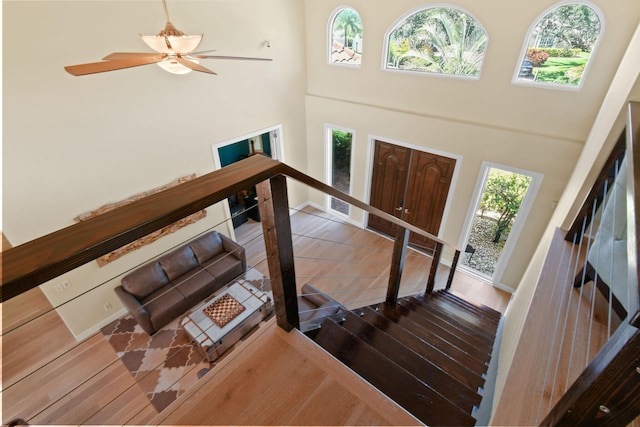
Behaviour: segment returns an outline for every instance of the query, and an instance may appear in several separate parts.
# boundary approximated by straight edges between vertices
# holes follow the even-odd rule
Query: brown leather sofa
[[[151,335],[196,304],[202,301],[219,289],[246,271],[246,257],[244,248],[227,237],[215,231],[211,231],[161,257],[138,268],[121,279],[121,285],[115,288],[116,293],[128,311],[142,328]]]
[[[307,282],[302,286],[300,295],[297,296],[300,325],[301,331],[306,331],[318,328],[325,317],[339,313],[347,310],[346,307],[328,295]]]

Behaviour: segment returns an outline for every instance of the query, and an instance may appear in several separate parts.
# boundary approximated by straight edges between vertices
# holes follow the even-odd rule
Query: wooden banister
[[[83,222],[75,224],[3,252],[1,300],[5,301],[43,283],[134,241],[176,221],[222,200],[229,195],[254,185],[279,173],[281,164],[261,156],[254,156],[248,159],[121,207]]]
[[[552,409],[540,425],[548,426],[603,425],[627,425],[640,414],[640,341],[639,280],[640,252],[638,248],[640,223],[640,103],[630,102],[628,108],[628,117],[625,138],[627,162],[627,224],[629,276],[628,283],[637,291],[630,293],[629,315],[585,369]],[[590,199],[585,203],[593,203]]]
[[[416,233],[457,250],[457,248],[418,228],[364,203],[296,170],[285,164],[260,155],[253,156],[180,185],[129,204],[7,250],[2,253],[2,281],[0,301],[5,301],[56,277],[136,240],[189,215],[212,205],[235,193],[278,175],[285,175]]]

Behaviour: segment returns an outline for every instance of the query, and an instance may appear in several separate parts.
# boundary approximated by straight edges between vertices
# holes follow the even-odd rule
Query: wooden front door
[[[409,223],[437,236],[439,231],[455,166],[456,160],[430,153],[414,150],[407,189],[407,195],[402,219]],[[429,240],[415,233],[411,233],[409,243],[419,247],[431,249],[432,245]]]
[[[407,181],[411,158],[411,149],[375,140],[370,205],[401,219],[402,215]],[[387,235],[394,236],[397,227],[392,223],[374,215],[369,215],[368,226]]]
[[[438,234],[455,166],[456,160],[451,158],[398,146],[385,142],[375,141],[374,162],[372,177],[371,205],[397,217],[434,235]],[[390,236],[395,236],[396,227],[391,223],[370,214],[368,226]],[[430,250],[434,247],[429,240],[412,232],[408,243],[421,248]]]

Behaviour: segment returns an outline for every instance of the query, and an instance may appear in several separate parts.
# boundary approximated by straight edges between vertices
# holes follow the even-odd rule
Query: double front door
[[[375,141],[370,204],[379,209],[437,236],[440,226],[456,162],[454,159],[404,147],[381,141]],[[369,215],[368,226],[384,234],[395,236],[397,226],[390,222],[374,215]],[[411,232],[409,244],[430,251],[433,247],[433,242],[426,238]]]

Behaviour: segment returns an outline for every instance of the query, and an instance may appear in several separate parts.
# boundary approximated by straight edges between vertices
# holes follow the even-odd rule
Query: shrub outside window
[[[386,69],[475,77],[479,76],[488,40],[487,34],[479,23],[467,13],[457,8],[447,7],[435,7],[421,10],[412,14],[395,26],[389,34],[387,42],[387,58]]]
[[[325,174],[328,184],[346,194],[351,194],[351,174],[354,131],[346,129],[327,128],[326,141],[327,167]],[[350,204],[329,195],[327,201],[331,210],[340,214],[350,216]]]
[[[529,33],[516,78],[519,81],[567,87],[576,87],[581,85],[585,71],[595,48],[602,26],[599,15],[591,6],[576,3],[559,6],[547,13],[540,19]]]
[[[355,66],[360,66],[363,44],[363,27],[361,19],[358,13],[352,9],[346,8],[341,9],[334,13],[330,28],[330,32],[329,59],[330,63]]]

